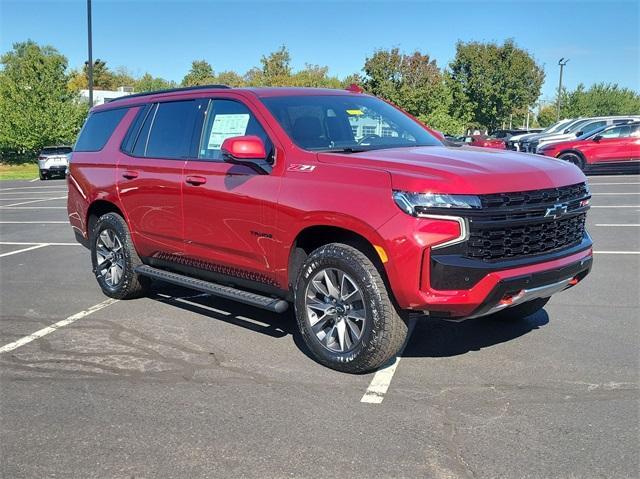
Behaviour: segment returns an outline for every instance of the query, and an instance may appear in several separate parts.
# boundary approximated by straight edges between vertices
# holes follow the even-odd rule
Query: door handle
[[[127,170],[122,173],[122,176],[127,179],[134,179],[138,177],[138,172],[129,170]]]
[[[201,176],[187,176],[185,181],[187,183],[195,186],[203,184],[207,181],[205,177]]]

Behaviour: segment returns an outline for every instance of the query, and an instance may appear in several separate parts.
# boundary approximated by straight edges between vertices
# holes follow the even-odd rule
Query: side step
[[[282,313],[288,309],[288,302],[281,299],[276,299],[258,294],[237,289],[232,287],[197,279],[145,265],[142,265],[135,268],[135,272],[139,274],[170,283],[207,293],[220,297],[278,313]]]

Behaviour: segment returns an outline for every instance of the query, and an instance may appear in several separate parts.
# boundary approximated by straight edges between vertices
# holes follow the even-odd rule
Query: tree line
[[[360,85],[366,92],[389,100],[430,126],[449,134],[460,134],[469,128],[494,129],[511,120],[519,124],[536,105],[545,77],[544,70],[530,53],[516,45],[512,39],[501,44],[490,42],[458,42],[454,59],[443,69],[425,52],[404,53],[397,48],[375,50],[365,61],[361,70],[342,78],[330,75],[328,66],[309,64],[294,72],[289,50],[284,46],[260,58],[260,64],[241,74],[234,71],[216,71],[207,60],[195,60],[179,84],[148,73],[136,77],[123,67],[111,69],[104,60],[95,60],[93,67],[94,89],[114,90],[121,86],[132,87],[137,93],[181,86],[221,84],[237,87],[246,86],[286,86],[344,88],[353,83]],[[43,146],[49,144],[72,144],[88,111],[86,102],[79,101],[79,90],[88,88],[87,65],[77,70],[69,69],[67,58],[51,46],[41,46],[31,40],[14,45],[12,50],[0,56],[0,161],[14,161],[31,157]],[[640,93],[612,84],[596,84],[588,88],[581,84],[573,91],[563,90],[561,97],[561,117],[640,113]],[[547,126],[555,121],[557,112],[554,104],[542,107],[532,123]]]

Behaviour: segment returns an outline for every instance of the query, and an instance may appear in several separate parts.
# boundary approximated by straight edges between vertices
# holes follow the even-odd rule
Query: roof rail
[[[126,95],[108,100],[107,103],[110,103],[131,98],[160,94],[178,92],[197,90],[206,89],[230,89],[231,87],[227,85],[219,84],[211,84],[209,85],[200,85],[196,86],[182,87],[167,89],[145,92],[137,93],[129,95]]]

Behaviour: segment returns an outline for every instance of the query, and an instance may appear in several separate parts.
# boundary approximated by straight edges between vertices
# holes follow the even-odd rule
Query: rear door
[[[594,163],[605,163],[621,161],[631,159],[631,132],[632,127],[629,125],[623,125],[604,130],[600,135],[600,138],[596,145],[593,145],[593,152],[591,156]]]
[[[268,133],[267,124],[257,111],[242,98],[228,94],[212,98],[208,105],[198,151],[198,157],[187,162],[184,170],[183,197],[185,253],[190,266],[210,272],[269,284],[273,282],[272,264],[269,260],[273,253],[273,238],[277,237],[275,215],[280,176],[275,170],[268,174],[261,174],[246,166],[223,162],[220,147],[225,138],[247,135],[256,135],[262,139],[268,153],[268,161],[273,162],[275,151],[272,134]]]
[[[121,202],[125,209],[132,232],[133,240],[140,255],[162,259],[168,259],[183,254],[182,230],[183,226],[182,207],[182,170],[187,159],[196,153],[193,143],[200,104],[200,100],[190,99],[156,103],[146,108],[134,122],[134,128],[123,144],[124,154],[118,164],[117,175],[118,188]],[[135,131],[136,123],[140,129]]]

